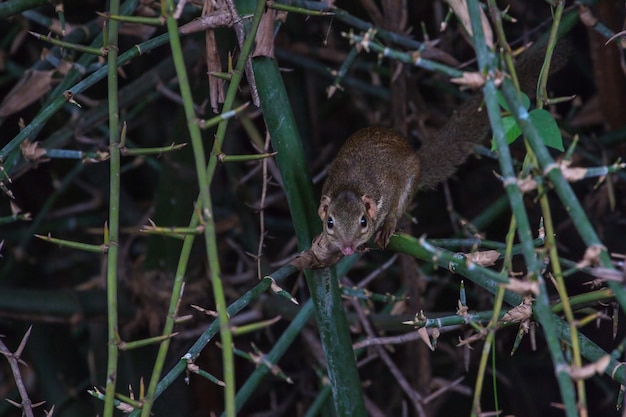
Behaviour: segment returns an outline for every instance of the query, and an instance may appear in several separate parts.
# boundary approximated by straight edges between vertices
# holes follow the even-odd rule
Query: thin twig
[[[31,325],[27,331],[22,340],[17,350],[13,354],[0,339],[0,353],[6,357],[10,365],[17,388],[21,398],[21,406],[23,414],[27,417],[34,417],[32,401],[29,398],[28,393],[24,384],[19,367],[20,359],[21,354],[30,334],[32,327]]]
[[[267,187],[269,180],[267,173],[268,171],[268,158],[261,159],[262,169],[262,187],[259,213],[260,233],[259,242],[256,259],[257,261],[257,271],[258,279],[262,280],[261,260],[263,252],[265,232],[264,214],[265,202],[267,191]],[[269,134],[266,134],[266,138],[264,152],[268,152],[270,143],[270,138]]]
[[[422,398],[420,394],[413,389],[400,370],[393,361],[383,346],[379,345],[375,347],[377,353],[388,367],[390,371],[412,403],[417,413],[421,417],[426,417],[426,412],[422,404]],[[361,306],[357,300],[352,300],[352,305],[368,337],[373,339],[376,335]]]
[[[366,287],[369,283],[377,277],[384,271],[388,269],[396,260],[398,258],[398,254],[394,254],[389,260],[372,272],[366,277],[357,284],[357,288],[362,288]]]
[[[239,15],[235,6],[232,0],[224,0],[232,16],[233,27],[235,31],[240,48],[242,48],[245,40],[245,33],[243,24],[243,20]],[[250,57],[247,57],[245,65],[245,71],[248,82],[250,88],[250,92],[253,104],[257,107],[260,107],[260,102],[257,89],[251,62]]]

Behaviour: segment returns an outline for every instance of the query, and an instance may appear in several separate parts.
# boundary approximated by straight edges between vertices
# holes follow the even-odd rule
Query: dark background
[[[14,203],[37,220],[0,224],[0,240],[4,241],[0,263],[0,331],[8,348],[15,351],[28,326],[34,326],[23,356],[22,376],[33,401],[46,401],[45,409],[55,404],[55,416],[97,415],[102,405],[87,394],[87,389],[104,385],[106,360],[106,312],[103,256],[60,247],[32,238],[34,233],[100,245],[108,210],[108,162],[84,164],[69,158],[36,163],[20,162],[9,172]],[[275,51],[299,126],[311,174],[316,178],[319,192],[324,170],[347,136],[359,128],[374,125],[392,127],[405,133],[415,147],[432,136],[471,94],[450,83],[448,77],[360,51],[338,90],[330,99],[326,92],[351,48],[341,31],[357,30],[333,17],[306,17],[291,13],[278,31]],[[159,334],[165,316],[173,274],[180,248],[178,240],[143,235],[137,230],[152,218],[158,225],[186,226],[197,191],[190,145],[181,151],[148,158],[123,158],[121,207],[120,318],[122,339],[129,341]],[[581,137],[572,165],[586,167],[608,165],[625,156],[626,92],[618,47],[579,22],[568,35],[568,64],[550,80],[549,90],[554,97],[576,95],[575,100],[549,107],[561,127],[566,148],[576,133]],[[497,160],[484,156],[470,158],[447,183],[418,195],[410,211],[417,224],[406,221],[401,228],[408,233],[436,238],[480,236],[503,243],[511,217],[499,179]],[[231,301],[257,283],[257,264],[248,253],[256,253],[259,239],[260,166],[259,162],[220,165],[212,185],[225,292]],[[469,415],[482,342],[469,349],[455,347],[459,339],[469,336],[470,328],[443,332],[434,353],[418,341],[395,345],[389,353],[413,388],[425,396],[463,375],[463,382],[425,406],[429,416]],[[495,365],[498,405],[506,416],[560,416],[560,397],[552,363],[539,328],[535,350],[526,336],[514,356],[510,355],[518,327],[509,327],[497,332]],[[370,291],[409,297],[394,309],[403,315],[391,317],[390,306],[376,301],[366,305],[371,314],[390,318],[375,328],[383,336],[408,332],[400,323],[422,310],[430,317],[455,315],[460,277],[402,256],[367,287]],[[428,37],[433,43],[429,51],[449,65],[475,69],[474,52],[453,17],[444,33],[438,28],[448,9],[441,1],[374,2],[381,16],[366,12],[365,1],[338,1],[336,5],[361,19],[422,42]],[[249,402],[242,415],[303,415],[320,389],[317,336],[313,322],[278,364],[295,382],[292,386],[271,375]],[[137,147],[164,146],[188,141],[182,106],[162,91],[178,92],[171,72],[142,95],[131,98],[122,111],[130,142]],[[6,97],[30,67],[53,72],[52,85],[64,76],[43,58],[51,47],[25,33],[25,29],[46,35],[50,29],[30,17],[17,15],[0,22],[0,97]],[[622,173],[600,182],[591,178],[572,185],[605,246],[616,255],[626,253],[626,193]],[[83,109],[67,104],[32,140],[49,145],[64,128],[71,133],[53,147],[91,152],[107,150],[106,118],[87,123],[86,112],[106,104],[106,81],[101,81],[78,99]],[[264,273],[271,272],[297,252],[289,210],[270,161],[271,178],[265,210]],[[178,329],[183,333],[174,340],[166,370],[182,355],[211,320],[188,306],[193,303],[213,309],[202,246],[197,244],[189,271],[183,310],[194,318]],[[194,376],[187,387],[181,377],[156,403],[155,415],[198,416],[221,412],[222,389]],[[359,368],[366,394],[383,415],[414,415],[397,382],[378,358]],[[506,23],[505,30],[514,49],[535,41],[550,30],[551,10],[546,1],[507,1],[516,23]],[[237,348],[249,351],[251,342],[267,353],[295,314],[293,307],[269,295],[263,297],[249,310],[251,322],[281,315],[283,319],[269,328],[235,338]],[[609,353],[624,336],[623,318],[610,301],[577,307],[579,319],[599,310],[604,316],[580,330]],[[203,118],[211,118],[202,33],[183,37],[195,99]],[[261,113],[251,106],[244,115],[247,124],[232,120],[223,151],[229,155],[258,152],[250,132],[265,136]],[[558,198],[550,194],[560,256],[577,263],[586,249]],[[148,380],[156,349],[148,348],[122,353],[118,389],[125,393],[129,383],[137,394],[141,377]],[[618,384],[606,376],[595,376],[586,383],[590,416],[620,415],[616,408]],[[121,95],[133,95],[124,88],[168,60],[171,51],[167,45],[140,56],[124,67],[120,82]],[[18,133],[21,119],[28,124],[41,109],[46,96],[30,91],[24,94],[37,96],[33,103],[1,119],[0,145],[4,146]],[[66,22],[75,26],[92,21],[108,5],[98,1],[65,1]],[[614,31],[621,31],[624,19],[623,2],[603,1],[591,9],[596,17]],[[358,262],[347,278],[356,283],[390,258],[391,252],[373,251]],[[489,311],[493,306],[493,296],[465,281],[470,311]],[[229,53],[237,55],[238,49],[232,30],[225,28],[215,31],[224,72]],[[0,360],[0,398],[19,400],[9,366]],[[202,368],[219,376],[221,351],[210,343],[197,362]],[[577,274],[567,277],[568,290],[571,295],[589,291],[590,275]],[[309,298],[302,277],[293,277],[283,286],[301,300]],[[495,410],[490,367],[482,396],[482,411]],[[531,223],[538,226],[541,214],[534,192],[524,196]],[[146,39],[136,30],[120,37],[121,52]],[[242,382],[255,366],[242,359],[237,360],[237,381]],[[511,147],[520,167],[526,150],[519,141]],[[198,17],[200,9],[188,6],[180,23]],[[20,415],[19,411],[2,401],[0,416]],[[477,232],[470,224],[489,210],[493,210]],[[11,216],[8,196],[0,204],[0,216]],[[41,15],[56,18],[51,4],[35,10]],[[244,83],[238,101],[249,100],[249,86]],[[71,63],[79,56],[66,50],[61,59]],[[363,335],[354,321],[355,341]],[[206,142],[211,143],[214,131],[205,131]],[[404,47],[389,43],[390,47],[406,52]],[[165,31],[159,26],[150,37]]]

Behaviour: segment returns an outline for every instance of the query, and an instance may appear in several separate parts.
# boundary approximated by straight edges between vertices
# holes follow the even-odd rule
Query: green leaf
[[[539,132],[546,146],[551,147],[560,151],[564,151],[564,148],[561,133],[555,120],[549,112],[543,109],[534,109],[529,114],[531,121]]]
[[[543,109],[535,109],[529,112],[530,120],[539,132],[546,146],[551,147],[560,151],[564,151],[564,148],[561,134],[556,122],[550,113]],[[512,116],[506,116],[502,118],[507,144],[513,143],[521,134],[521,130]],[[494,143],[492,139],[492,151],[496,151]]]
[[[498,102],[499,104],[505,111],[510,113],[510,110],[501,92],[499,90],[498,92]],[[530,100],[528,96],[524,93],[523,92],[519,94],[526,110],[530,109]]]
[[[502,118],[507,144],[513,143],[521,134],[521,130],[517,124],[513,116],[506,116]],[[491,150],[496,152],[495,145],[495,141],[492,140],[492,146]]]

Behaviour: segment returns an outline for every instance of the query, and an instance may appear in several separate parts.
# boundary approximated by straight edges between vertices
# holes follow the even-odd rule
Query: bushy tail
[[[418,152],[420,159],[420,188],[424,189],[433,188],[439,183],[450,177],[472,152],[475,145],[486,142],[489,135],[489,123],[486,109],[480,107],[483,100],[482,94],[476,94],[465,103],[461,108],[454,112],[448,121],[433,138],[424,142]],[[545,42],[541,44],[536,44],[519,57],[516,67],[521,90],[531,97],[535,95],[536,82],[543,64],[545,52]],[[551,72],[557,71],[563,67],[567,61],[568,52],[571,48],[567,42],[562,42],[556,50],[551,63]]]
[[[420,179],[419,188],[424,189],[430,189],[454,174],[457,168],[472,152],[475,145],[484,142],[488,133],[488,118],[485,110],[479,111],[479,107],[482,101],[482,95],[475,95],[466,102],[460,109],[456,110],[447,122],[437,133],[434,137],[423,142],[421,147],[418,151],[420,162]]]

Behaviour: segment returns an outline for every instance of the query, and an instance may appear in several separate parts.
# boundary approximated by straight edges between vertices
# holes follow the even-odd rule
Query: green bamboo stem
[[[158,17],[129,16],[125,15],[117,15],[101,13],[97,14],[109,20],[114,20],[122,22],[147,25],[156,26],[164,26],[165,20],[162,16]]]
[[[319,390],[315,399],[307,410],[303,417],[315,417],[319,415],[323,415],[323,408],[325,404],[332,392],[331,388],[328,383],[321,379],[321,386]]]
[[[116,407],[120,410],[126,410],[128,406],[132,407],[133,408],[137,408],[141,406],[141,402],[137,400],[132,398],[129,396],[118,393],[116,395],[116,401],[120,401],[120,405],[116,403]]]
[[[5,168],[10,174],[15,165],[19,154],[16,150],[22,142],[27,139],[33,140],[51,117],[68,101],[63,93],[67,90],[71,92],[73,96],[82,92],[92,85],[101,80],[108,74],[108,68],[104,66],[83,80],[79,89],[74,90],[73,84],[84,75],[79,68],[86,68],[97,57],[89,54],[83,54],[64,78],[49,94],[48,99],[41,110],[25,128],[0,150],[0,163],[4,163]],[[69,42],[78,42],[84,38],[86,34],[93,32],[98,33],[98,26],[95,20],[86,25],[77,29],[63,39]],[[127,0],[120,9],[120,13],[127,14],[132,13],[140,0]],[[102,34],[100,32],[91,43],[91,47],[97,47],[103,44]],[[118,65],[120,66],[141,53],[137,50],[137,53],[128,55],[128,59],[124,61],[123,57],[128,54],[123,54]],[[162,43],[167,42],[167,36],[163,36]],[[143,43],[151,46],[153,40]]]
[[[48,242],[56,245],[80,250],[88,252],[97,253],[103,254],[108,252],[109,246],[105,244],[100,245],[88,244],[81,242],[70,241],[62,239],[54,238],[50,236],[39,235],[35,234],[35,237]]]
[[[502,86],[503,95],[511,109],[515,109],[512,113],[523,132],[537,159],[544,173],[553,185],[556,192],[565,207],[579,234],[587,246],[598,245],[601,249],[598,261],[605,267],[614,269],[609,255],[590,222],[567,180],[563,176],[561,171],[557,166],[545,146],[537,129],[529,122],[528,113],[524,108],[512,85],[505,80]],[[622,310],[626,312],[626,291],[618,282],[608,282],[609,287],[613,290]]]
[[[332,85],[329,90],[328,94],[329,98],[335,90],[341,88],[342,81],[345,76],[358,55],[358,48],[355,46],[353,46],[348,53],[339,69],[335,78]]]
[[[22,12],[21,16],[27,20],[31,22],[37,23],[37,24],[45,27],[51,34],[54,25],[56,23],[54,18],[50,16],[42,14],[35,10],[27,10]],[[80,42],[84,40],[82,37],[79,41]],[[66,38],[65,34],[63,37]]]
[[[101,401],[105,401],[106,395],[102,393],[96,388],[87,391],[88,394],[97,399]],[[125,407],[126,403],[116,398],[113,401],[114,406],[119,408],[124,407]]]
[[[277,65],[275,61],[266,57],[255,57],[253,61],[253,66],[261,100],[261,105],[265,122],[271,136],[273,148],[277,153],[276,160],[282,175],[285,189],[292,219],[296,228],[296,235],[299,250],[304,250],[309,247],[314,236],[320,230],[321,226],[314,204],[316,200],[313,193],[312,184],[308,171],[304,169],[306,160],[299,133],[293,114],[290,107],[276,106],[276,103],[290,103]]]
[[[605,288],[600,290],[592,291],[570,297],[568,301],[571,306],[594,304],[601,302],[607,302],[615,297],[614,296],[613,291]],[[560,313],[564,308],[563,301],[553,304],[552,311],[555,313]]]
[[[70,88],[70,86],[82,75],[78,69],[72,69],[60,84],[54,89],[50,95],[51,99],[30,123],[26,126],[8,143],[0,150],[0,162],[5,161],[5,169],[10,172],[16,161],[8,162],[7,157],[15,151],[24,140],[35,138],[39,132],[50,118],[67,102],[67,97],[62,93],[66,90],[74,97],[104,78],[108,74],[108,70],[107,66],[103,66],[86,78]],[[166,33],[134,47],[130,50],[120,56],[117,66],[121,66],[140,54],[163,44],[168,41]],[[96,58],[91,55],[84,55],[78,60],[77,65],[87,66],[86,63]],[[124,11],[130,11],[134,10],[134,6],[138,0],[132,0],[125,3]],[[96,39],[92,44],[96,42],[102,45],[102,40]]]
[[[145,233],[160,235],[169,236],[181,236],[183,237],[188,234],[194,235],[198,235],[204,233],[204,226],[188,227],[159,227],[153,224],[151,225],[142,227],[141,231]]]
[[[7,216],[0,217],[0,226],[7,224],[12,223],[19,221],[28,221],[32,220],[31,218],[31,214],[29,213],[18,213],[18,214]]]
[[[131,350],[147,346],[153,344],[160,343],[169,338],[174,337],[177,333],[168,334],[129,342],[118,342],[118,348],[123,351]]]
[[[223,111],[231,111],[235,103],[239,85],[244,74],[246,63],[250,56],[254,44],[254,40],[260,23],[264,8],[264,4],[263,0],[257,0],[256,6],[249,32],[242,46],[239,58],[235,66],[229,86],[223,104]],[[229,120],[228,119],[220,121],[215,136],[215,141],[211,153],[213,155],[217,155],[222,148]],[[207,169],[208,182],[211,183],[218,162],[218,158],[210,158]]]
[[[168,312],[162,334],[167,335],[172,334],[175,325],[177,308],[184,284],[184,279],[195,236],[191,234],[186,234],[184,239],[173,284]],[[153,369],[146,394],[143,399],[143,404],[141,414],[149,416],[155,400],[160,377],[162,373],[171,340],[169,337],[161,342],[158,350]],[[196,229],[199,224],[198,216],[193,215],[188,229]]]
[[[488,329],[488,333],[484,343],[482,352],[478,368],[473,397],[471,416],[474,417],[482,414],[482,410],[480,405],[480,401],[484,384],[484,379],[490,352],[494,344],[496,330],[499,326],[498,320],[504,297],[505,290],[501,287],[497,291],[494,303],[495,306],[492,317],[487,327]],[[494,378],[496,373],[494,368]],[[495,410],[498,410],[497,405]]]
[[[231,417],[235,416],[235,379],[234,360],[232,348],[232,335],[228,324],[229,318],[226,309],[226,301],[221,279],[219,257],[217,251],[216,235],[212,204],[206,170],[207,165],[204,154],[204,148],[200,129],[196,121],[193,97],[189,84],[181,47],[177,22],[174,16],[174,0],[166,0],[165,5],[165,15],[172,53],[176,70],[190,137],[194,153],[194,158],[200,194],[200,203],[199,210],[202,217],[201,221],[205,226],[204,234],[212,288],[220,325],[220,334],[222,345],[223,376],[225,384],[224,402],[227,416]],[[146,417],[151,414],[147,407],[141,414]]]
[[[89,54],[102,57],[107,56],[108,49],[101,47],[100,48],[94,47],[90,47],[78,44],[76,44],[57,39],[40,34],[35,32],[29,31],[28,33],[40,40],[48,43],[54,45],[67,49],[76,51],[82,53]]]
[[[464,248],[473,247],[484,249],[491,249],[500,251],[509,249],[508,243],[504,243],[496,241],[484,240],[477,238],[443,238],[439,239],[426,239],[431,245],[445,248],[451,250],[454,248],[466,247]],[[520,254],[522,248],[520,244],[510,247],[511,255]],[[536,247],[540,247],[544,245],[545,239],[540,237],[533,240],[533,245]],[[507,201],[507,207],[508,205],[508,199]]]
[[[550,310],[550,304],[546,286],[540,271],[541,265],[534,252],[528,218],[525,211],[521,193],[513,169],[503,128],[502,120],[497,99],[497,92],[493,76],[497,68],[495,57],[485,43],[478,2],[477,0],[470,0],[468,4],[469,14],[472,25],[473,41],[481,71],[487,72],[487,79],[483,90],[490,121],[499,154],[500,165],[504,179],[504,183],[518,227],[518,235],[522,244],[526,248],[523,252],[529,275],[537,281],[540,287],[540,292],[534,304],[534,314],[542,324],[545,336],[552,358],[567,416],[573,417],[578,414],[575,395],[570,379],[564,368],[566,364],[565,359],[560,348],[560,344],[554,330],[556,325],[555,319]],[[509,108],[513,108],[508,99]],[[512,84],[509,80],[512,89]]]
[[[265,122],[271,137],[274,150],[278,152],[276,158],[283,180],[292,219],[294,223],[299,250],[303,250],[309,247],[316,231],[320,229],[320,222],[314,207],[315,202],[309,174],[303,167],[306,161],[300,137],[279,70],[275,61],[266,57],[255,57],[252,63],[255,75]],[[335,410],[339,416],[365,415],[365,410],[360,379],[357,371],[348,328],[336,275],[328,270],[317,270],[312,274],[306,273],[307,281],[315,307],[316,318],[328,367],[328,372],[332,387]],[[286,105],[277,106],[278,102]]]
[[[300,333],[303,327],[308,323],[314,312],[313,307],[314,307],[313,300],[309,299],[300,309],[288,327],[266,356],[271,363],[277,363]],[[237,410],[240,410],[247,401],[254,393],[270,370],[266,367],[258,367],[244,383],[237,393],[236,401],[237,403]],[[273,279],[278,281],[297,271],[288,265],[276,271],[272,275]],[[346,274],[353,263],[348,262],[338,264],[337,268],[340,275]]]
[[[159,147],[143,148],[128,148],[124,146],[120,148],[120,153],[124,156],[152,155],[165,153],[179,150],[186,146],[186,143],[182,143],[180,144],[172,144],[168,146]]]
[[[152,89],[155,79],[169,79],[175,75],[172,62],[168,59],[159,64],[154,70],[146,73],[122,89],[119,94],[119,107],[127,107],[138,98],[143,97]],[[78,126],[66,126],[56,132],[42,142],[43,147],[54,146],[63,146],[75,135],[75,129],[88,130],[106,117],[108,110],[105,103],[84,113]],[[85,164],[79,163],[64,177],[62,182],[38,213],[20,239],[18,244],[20,248],[25,248],[31,238],[38,229],[46,215],[62,193],[72,182],[77,175],[85,168]],[[4,262],[0,271],[0,275],[5,277],[12,276],[9,272],[14,264],[14,258],[10,257]],[[187,47],[185,51],[185,57],[188,63],[195,58],[196,47]],[[91,156],[87,153],[63,149],[58,149],[67,157],[68,153],[77,152],[81,159]],[[47,156],[57,156],[54,150],[47,149]],[[160,168],[152,161],[151,165],[156,169]]]
[[[502,14],[499,8],[498,8],[495,0],[488,0],[488,10],[495,28],[495,33],[497,37],[498,46],[503,52],[502,57],[504,61],[506,68],[510,75],[514,85],[519,89],[519,83],[515,69],[510,46],[506,38],[502,21]]]
[[[399,34],[395,32],[376,27],[370,22],[362,20],[344,10],[337,7],[329,7],[327,3],[323,2],[305,0],[300,3],[310,10],[327,11],[333,13],[333,18],[343,22],[361,31],[367,31],[374,28],[380,38],[405,47],[409,49],[419,50],[423,48],[424,44],[410,37]]]
[[[393,294],[381,294],[373,293],[365,288],[353,287],[341,286],[342,295],[345,297],[364,300],[368,300],[380,302],[386,304],[393,304],[402,301],[404,301],[408,298],[404,296],[400,296]]]
[[[78,150],[69,149],[45,148],[45,157],[51,159],[73,159],[95,161],[104,161],[109,155],[105,152],[86,152]]]
[[[125,108],[143,99],[150,98],[154,99],[159,96],[158,92],[154,91],[154,85],[157,80],[168,80],[174,77],[175,73],[173,63],[170,59],[166,59],[150,71],[143,74],[138,78],[120,90],[118,94],[120,108]],[[81,119],[77,125],[65,126],[55,132],[41,142],[43,148],[48,151],[52,148],[65,146],[75,135],[75,129],[86,131],[91,129],[106,118],[108,110],[105,103],[86,111],[81,115]],[[188,64],[194,59],[199,50],[197,46],[193,45],[189,45],[185,50],[185,57]],[[133,115],[131,112],[126,115],[127,119],[131,119]],[[73,150],[63,149],[65,153]],[[84,157],[87,155],[81,153],[80,156]],[[158,169],[158,166],[153,165],[154,169]],[[143,48],[144,44],[138,45]],[[123,151],[123,146],[119,151]],[[168,39],[164,36],[163,40]]]
[[[245,109],[249,106],[249,101],[243,104],[232,110],[229,110],[233,103],[229,103],[229,106],[224,106],[222,113],[210,119],[206,120],[200,120],[199,125],[201,129],[207,129],[214,126],[239,114]],[[232,82],[232,76],[230,80]]]
[[[274,2],[268,2],[268,8],[271,9],[284,11],[292,13],[307,15],[312,16],[331,16],[335,14],[329,11],[317,10],[312,10],[300,7],[293,6]]]
[[[39,228],[52,208],[59,198],[67,189],[77,176],[81,173],[85,166],[84,164],[78,163],[68,172],[54,192],[46,201],[42,207],[38,211],[35,217],[29,225],[23,232],[18,241],[17,247],[25,250],[26,246],[32,237]],[[3,262],[2,269],[0,269],[0,274],[3,278],[3,285],[9,285],[11,280],[7,277],[14,275],[10,273],[15,264],[15,257],[10,257]]]
[[[543,104],[547,103],[548,98],[547,83],[550,72],[551,59],[558,39],[558,31],[561,20],[563,16],[564,8],[564,0],[558,0],[553,2],[553,6],[556,6],[553,12],[553,21],[546,50],[546,58],[543,64],[537,85],[536,98],[537,96],[537,108],[543,108]]]
[[[158,384],[153,396],[146,400],[153,402],[157,398],[187,369],[187,365],[194,362],[204,348],[218,332],[220,328],[220,324],[219,320],[214,320],[182,358],[173,367],[163,378]],[[227,310],[229,317],[235,316],[236,314],[254,301],[271,286],[272,278],[266,277],[254,287],[243,295],[229,306]],[[135,410],[129,414],[129,417],[138,417],[145,407],[145,402],[142,411]]]
[[[493,314],[488,325],[488,333],[484,344],[476,380],[471,415],[476,416],[481,413],[480,401],[482,393],[483,384],[486,367],[489,354],[495,342],[495,331],[499,325],[498,321],[501,316],[501,310],[505,292],[501,286],[497,291],[495,300]],[[513,215],[510,220],[509,229],[506,238],[506,249],[502,271],[503,275],[512,270],[513,243],[517,224],[516,219]],[[495,386],[495,379],[494,382],[494,399],[497,398]],[[493,356],[495,361],[495,351],[493,351]],[[494,379],[496,373],[494,365]],[[494,410],[498,410],[497,403]]]
[[[270,352],[266,356],[268,363],[277,363],[282,356],[300,333],[301,329],[305,326],[313,314],[313,303],[310,299],[302,307],[295,319],[289,325],[283,333]],[[259,366],[246,381],[238,391],[236,399],[237,411],[239,412],[248,399],[252,396],[264,377],[271,371],[267,366]]]
[[[219,154],[217,157],[220,162],[245,162],[255,160],[260,160],[269,158],[276,155],[276,153],[261,153],[263,154],[240,155],[233,155]]]
[[[538,185],[538,191],[541,196],[540,201],[546,232],[546,245],[551,262],[554,277],[565,315],[570,328],[573,363],[578,367],[583,366],[579,343],[577,323],[571,307],[562,269],[559,260],[554,227],[548,197],[544,185]],[[546,51],[546,58],[542,67],[537,87],[537,108],[543,108],[544,103],[548,102],[547,81],[550,70],[551,58],[558,39],[558,30],[564,9],[564,1],[560,1],[556,4],[553,21]],[[578,397],[578,406],[582,415],[587,415],[587,405],[585,385],[585,381],[581,379],[576,382]]]
[[[238,349],[234,349],[234,353],[238,356],[257,366],[262,366],[271,371],[273,375],[279,378],[284,382],[292,384],[293,380],[289,377],[278,367],[276,363],[272,362],[268,356],[264,354],[253,344],[253,349],[254,353],[249,352]]]
[[[119,352],[118,347],[118,319],[117,278],[119,247],[119,221],[120,199],[120,155],[119,150],[120,134],[118,96],[118,75],[117,71],[118,47],[118,38],[119,22],[111,21],[108,28],[108,39],[106,43],[110,48],[108,59],[108,73],[107,77],[109,120],[110,185],[109,214],[109,236],[108,241],[107,270],[106,278],[107,282],[108,340],[107,367],[103,417],[113,417],[116,385],[117,381]],[[109,11],[113,14],[119,14],[120,5],[118,0],[111,0]]]
[[[222,114],[200,124],[194,120],[195,125],[203,128],[208,125],[213,125],[217,122],[221,123],[212,149],[221,149],[221,145],[224,139],[226,128],[229,118],[237,114],[245,108],[247,104],[242,105],[231,111],[242,76],[243,70],[246,61],[252,49],[255,34],[261,18],[262,7],[258,6],[259,11],[255,14],[250,34],[244,43],[236,68],[227,92]],[[182,362],[175,368],[159,383],[159,379],[166,359],[169,343],[169,338],[160,345],[142,411],[142,416],[149,416],[154,401],[158,396],[184,368]],[[183,247],[179,259],[174,286],[170,303],[170,313],[174,310],[180,292],[193,241],[193,235],[187,235],[184,240]],[[211,157],[206,170],[206,182],[210,185],[217,163],[217,157]],[[164,335],[173,330],[174,323],[173,314],[169,314],[164,329]],[[195,229],[199,224],[197,216],[193,216],[190,222],[189,229]],[[202,197],[200,196],[195,204],[199,205]],[[195,352],[190,357],[192,361],[197,354]],[[230,316],[234,314],[229,311]],[[204,343],[208,343],[208,338]]]
[[[224,386],[224,382],[220,380],[216,377],[209,373],[203,370],[198,368],[199,369],[190,369],[190,372],[196,373],[198,375],[208,380],[218,386],[222,387]]]
[[[418,239],[414,237],[402,234],[403,235],[393,235],[390,240],[388,247],[389,251],[404,253],[423,260],[461,275],[469,279],[486,290],[495,295],[500,284],[509,282],[507,278],[496,272],[468,261],[465,255],[451,252],[443,249],[432,246],[426,239],[422,238]],[[505,302],[512,306],[520,305],[522,298],[519,294],[507,291],[504,297]]]
[[[49,0],[8,0],[0,4],[0,20],[16,15],[24,11],[38,7],[49,3]]]
[[[579,342],[583,356],[588,360],[592,362],[596,361],[609,354],[582,333],[578,332],[578,336]],[[604,373],[618,383],[622,385],[626,384],[626,368],[623,362],[617,360],[615,357],[611,356],[609,364]],[[556,323],[557,323],[556,330],[558,337],[566,343],[571,341],[570,327],[568,323],[558,317]]]
[[[350,41],[361,45],[366,51],[370,50],[383,56],[389,58],[408,64],[416,66],[430,71],[434,71],[442,73],[450,77],[462,77],[464,72],[448,66],[422,57],[419,52],[401,52],[372,41],[376,33],[373,31],[365,36],[349,33],[344,34]]]
[[[299,55],[277,48],[275,54],[278,59],[283,62],[310,70],[318,74],[332,82],[336,77],[328,67],[316,60],[303,55]],[[389,101],[390,95],[389,90],[379,86],[374,86],[370,83],[365,82],[355,77],[345,76],[342,79],[342,86],[350,88],[364,93],[376,98]]]

